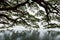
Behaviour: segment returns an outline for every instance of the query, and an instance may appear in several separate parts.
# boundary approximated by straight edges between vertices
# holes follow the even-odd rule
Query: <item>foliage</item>
[[[29,27],[35,27],[35,28],[39,28],[38,22],[41,22],[42,21],[42,23],[41,23],[42,24],[42,23],[48,23],[46,25],[44,25],[44,27],[49,28],[46,25],[51,26],[50,28],[53,28],[52,26],[54,26],[55,27],[56,24],[56,27],[60,27],[58,24],[55,23],[51,23],[52,20],[54,20],[60,22],[59,20],[60,20],[59,16],[60,17],[60,14],[59,13],[60,13],[60,10],[59,10],[59,5],[58,5],[59,3],[57,3],[59,0],[48,0],[48,1],[45,1],[45,0],[32,0],[30,1],[30,0],[6,0],[6,1],[0,1],[0,10],[1,12],[0,12],[0,24],[3,24],[3,26],[1,28],[9,28],[9,27],[12,27],[16,25],[22,25],[26,27],[30,26]],[[43,7],[45,9],[45,11],[39,9],[39,7]],[[41,17],[42,16],[42,18],[41,19],[37,17]],[[38,6],[39,5],[39,6]],[[35,10],[36,10],[36,11]],[[36,12],[37,11],[37,12]],[[35,12],[36,12],[36,13]],[[53,25],[52,25],[53,24]]]

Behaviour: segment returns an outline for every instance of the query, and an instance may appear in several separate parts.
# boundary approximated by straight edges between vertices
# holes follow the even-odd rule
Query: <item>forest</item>
[[[59,39],[60,35],[60,0],[0,0],[0,40],[60,40],[60,37]]]

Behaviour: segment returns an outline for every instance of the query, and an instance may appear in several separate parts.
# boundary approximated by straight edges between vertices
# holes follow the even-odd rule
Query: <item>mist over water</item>
[[[27,30],[29,31],[25,30],[21,32],[18,31],[16,32],[12,30],[2,30],[4,31],[0,31],[0,40],[60,40],[60,32],[58,31],[56,31],[50,30],[51,31],[43,30],[38,31],[34,30]]]

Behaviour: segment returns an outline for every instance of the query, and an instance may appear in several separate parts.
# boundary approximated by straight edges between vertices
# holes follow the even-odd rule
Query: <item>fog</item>
[[[60,40],[60,31],[50,30],[45,29],[41,30],[21,30],[23,31],[19,30],[15,31],[16,30],[4,30],[0,31],[0,40]],[[21,32],[20,33],[20,31],[21,31]]]

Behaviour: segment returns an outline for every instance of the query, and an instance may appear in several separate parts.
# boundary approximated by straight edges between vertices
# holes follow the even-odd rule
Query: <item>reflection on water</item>
[[[38,31],[32,30],[34,31],[29,30],[31,31],[26,31],[26,30],[21,32],[17,31],[18,32],[15,32],[11,30],[6,30],[4,31],[0,31],[0,40],[60,40],[60,32],[58,31],[47,31],[41,30],[43,31]]]

